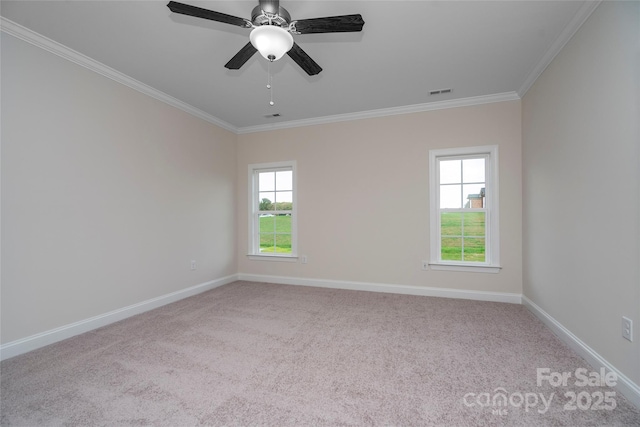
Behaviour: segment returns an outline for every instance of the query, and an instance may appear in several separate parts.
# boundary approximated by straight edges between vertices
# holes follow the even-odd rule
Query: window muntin
[[[250,165],[251,194],[250,215],[250,255],[256,255],[294,257],[296,253],[296,243],[295,232],[296,228],[295,207],[295,165],[292,161],[286,163]]]
[[[437,150],[430,150],[431,228],[431,266],[445,265],[485,267],[495,267],[499,266],[497,194],[497,146]]]

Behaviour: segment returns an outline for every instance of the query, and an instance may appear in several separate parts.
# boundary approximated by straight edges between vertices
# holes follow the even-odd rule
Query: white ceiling
[[[280,1],[294,19],[361,13],[365,22],[363,32],[357,33],[294,35],[295,40],[324,70],[311,78],[287,56],[272,64],[275,106],[269,106],[269,93],[266,87],[268,62],[257,53],[238,71],[227,70],[224,65],[248,40],[249,30],[221,23],[171,13],[164,1],[9,1],[2,0],[0,14],[5,18],[59,43],[197,109],[234,131],[308,122],[328,117],[351,117],[376,111],[402,111],[407,108],[418,109],[476,97],[520,97],[593,9],[593,2],[569,1]],[[248,19],[257,1],[204,1],[180,0],[185,3]],[[452,94],[429,96],[429,90],[452,87]],[[264,118],[273,113],[281,114],[280,118]]]

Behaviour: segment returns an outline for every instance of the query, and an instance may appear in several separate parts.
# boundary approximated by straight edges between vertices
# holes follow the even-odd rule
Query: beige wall
[[[3,343],[22,338],[235,273],[237,266],[235,255],[236,152],[235,135],[3,33],[2,38],[2,152],[1,175],[2,191],[1,334]],[[191,258],[198,262],[197,271],[190,271]]]
[[[521,113],[519,100],[477,106],[240,135],[238,141],[238,267],[239,273],[304,278],[435,287],[521,294]],[[421,260],[429,260],[429,202],[428,149],[499,144],[501,238],[503,270],[499,274],[421,271]],[[247,259],[247,170],[250,163],[296,160],[298,173],[299,254],[308,255],[308,264],[256,261]]]
[[[636,383],[640,384],[640,145],[639,121],[640,79],[640,2],[603,2],[523,98],[524,294]],[[621,316],[631,317],[635,324],[634,343],[621,338]]]

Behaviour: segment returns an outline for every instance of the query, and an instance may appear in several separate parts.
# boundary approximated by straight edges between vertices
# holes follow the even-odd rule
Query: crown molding
[[[522,98],[515,92],[506,92],[497,94],[457,99],[428,103],[372,110],[360,112],[328,116],[262,125],[243,127],[238,128],[238,134],[244,134],[275,130],[316,125],[355,120],[375,118],[397,115],[416,113],[437,110],[472,106],[491,103],[518,100]]]
[[[238,133],[238,129],[234,126],[205,112],[179,100],[169,95],[130,77],[91,58],[46,37],[8,19],[0,16],[0,31],[15,37],[63,58],[122,84],[192,115],[234,133]]]
[[[546,52],[529,74],[520,88],[517,93],[522,98],[553,60],[600,4],[603,0],[597,0],[593,1],[585,1],[569,23],[551,46]]]
[[[192,115],[236,134],[244,134],[283,129],[382,117],[470,106],[521,99],[517,92],[510,92],[481,96],[373,110],[282,122],[255,126],[237,127],[126,75],[87,56],[3,17],[0,17],[0,31],[15,37],[79,65]]]

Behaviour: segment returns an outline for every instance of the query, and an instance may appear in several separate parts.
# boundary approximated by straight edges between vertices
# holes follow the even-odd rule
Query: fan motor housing
[[[273,15],[263,10],[259,4],[253,9],[252,14],[252,21],[253,25],[257,26],[268,25],[276,25],[282,27],[288,27],[289,23],[291,22],[291,18],[289,12],[285,8],[281,7],[278,8],[278,13]]]

